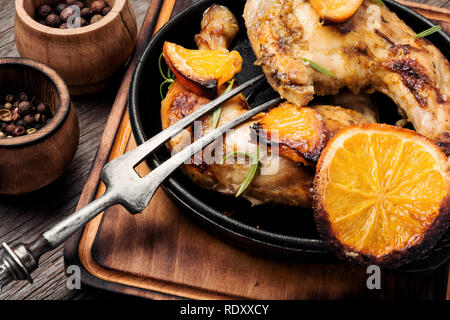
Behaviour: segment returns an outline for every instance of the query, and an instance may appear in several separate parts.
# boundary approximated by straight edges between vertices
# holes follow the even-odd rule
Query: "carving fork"
[[[20,243],[10,248],[6,243],[1,243],[4,249],[0,257],[0,289],[9,283],[16,280],[27,280],[32,283],[31,272],[37,269],[40,256],[44,253],[55,248],[62,243],[74,232],[107,208],[116,204],[120,204],[133,214],[138,213],[145,209],[159,185],[179,166],[229,130],[260,112],[281,101],[281,97],[274,99],[252,109],[199,139],[169,159],[153,170],[146,176],[141,178],[134,169],[140,163],[153,151],[204,115],[215,109],[231,98],[246,89],[260,83],[264,76],[260,75],[244,83],[205,105],[188,116],[182,119],[131,151],[107,163],[102,170],[100,178],[106,184],[106,192],[86,206],[61,221],[43,233],[35,240],[27,244]]]

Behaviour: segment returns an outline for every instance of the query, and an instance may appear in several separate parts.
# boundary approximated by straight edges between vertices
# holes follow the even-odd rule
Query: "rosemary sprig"
[[[385,7],[386,6],[382,0],[372,0],[374,1],[381,5],[383,7]]]
[[[216,129],[216,128],[218,124],[219,120],[223,105],[222,105],[216,109],[213,113],[212,118],[212,123],[211,125],[212,129]],[[233,78],[230,82],[229,80],[229,84],[224,93],[226,93],[230,91],[233,88],[234,80]]]
[[[223,164],[230,156],[238,155],[236,154],[241,154],[251,159],[251,165],[248,171],[246,176],[240,186],[235,196],[235,197],[239,197],[248,187],[253,180],[255,176],[259,171],[260,167],[259,156],[260,148],[257,144],[256,155],[253,155],[245,152],[237,151],[231,152],[226,155],[225,156],[222,161]]]
[[[421,38],[432,34],[441,30],[442,30],[442,27],[439,25],[435,25],[437,26],[432,27],[421,32],[415,35],[415,38]]]
[[[320,72],[329,76],[334,77],[334,74],[330,71],[321,66],[314,62],[306,58],[303,58],[304,63],[310,66],[314,69]]]
[[[163,86],[168,83],[170,83],[170,84],[168,88],[169,90],[174,81],[175,77],[173,73],[171,71],[169,67],[167,71],[167,76],[162,70],[162,66],[161,66],[163,55],[163,53],[161,53],[161,54],[158,61],[158,65],[159,71],[164,80],[161,84],[160,87],[160,93],[161,99],[164,99],[164,96],[162,92]]]

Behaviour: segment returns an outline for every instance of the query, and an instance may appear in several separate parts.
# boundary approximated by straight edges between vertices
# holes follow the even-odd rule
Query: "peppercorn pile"
[[[106,1],[100,0],[96,0],[91,2],[90,6],[88,6],[88,0],[65,0],[53,6],[44,4],[37,8],[35,16],[35,20],[42,24],[50,27],[63,29],[74,28],[78,26],[83,27],[96,22],[100,20],[111,11],[111,8]],[[78,16],[77,12],[73,6],[77,6],[80,10]],[[72,15],[76,15],[73,19],[69,19]]]
[[[16,96],[9,94],[4,97],[4,99],[0,100],[0,139],[14,137],[33,133],[44,126],[53,116],[49,107],[44,103],[37,103],[35,97],[29,99],[26,93],[23,92]],[[5,103],[1,104],[2,100]]]

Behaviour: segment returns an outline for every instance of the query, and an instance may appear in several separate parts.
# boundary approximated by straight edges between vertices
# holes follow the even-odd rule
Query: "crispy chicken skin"
[[[450,143],[450,101],[450,64],[438,49],[425,39],[414,37],[415,33],[389,9],[374,2],[366,0],[351,19],[340,25],[323,25],[317,14],[308,1],[294,0],[247,0],[244,12],[244,17],[250,42],[258,59],[257,64],[261,65],[272,87],[288,100],[298,105],[307,105],[314,95],[336,94],[340,88],[347,87],[354,93],[379,91],[389,96],[401,110],[401,114],[411,122],[416,130],[441,146],[446,151]],[[303,57],[313,61],[333,73],[334,77],[318,72],[303,62]]]

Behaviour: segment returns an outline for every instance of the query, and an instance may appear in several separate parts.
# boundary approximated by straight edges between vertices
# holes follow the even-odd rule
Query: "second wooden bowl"
[[[128,0],[106,0],[112,9],[102,20],[82,28],[70,29],[61,29],[45,26],[34,20],[35,12],[38,7],[43,4],[54,4],[61,1],[55,0],[15,0],[16,13],[15,20],[15,37],[17,49],[22,57],[34,59],[49,65],[59,73],[68,84],[71,94],[80,95],[94,93],[106,87],[110,82],[112,77],[127,60],[133,51],[137,36],[137,27],[134,14]],[[93,0],[87,0],[88,5]]]
[[[0,194],[7,194],[11,195],[27,193],[43,187],[57,179],[67,167],[71,161],[78,146],[79,138],[79,128],[76,111],[71,104],[69,92],[67,86],[59,75],[49,67],[33,60],[18,58],[0,58],[0,96],[3,97],[7,94],[16,94],[23,92],[36,97],[37,101],[47,104],[52,112],[53,116],[46,125],[33,134],[9,138],[0,138]]]

